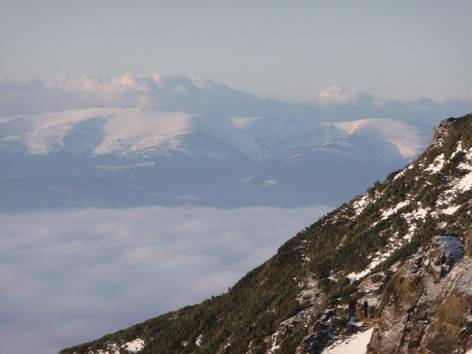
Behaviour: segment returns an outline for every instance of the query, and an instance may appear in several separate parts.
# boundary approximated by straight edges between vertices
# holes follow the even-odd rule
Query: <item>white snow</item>
[[[248,129],[251,125],[260,120],[264,118],[261,117],[230,117],[229,120],[235,128],[242,129]]]
[[[465,150],[463,149],[462,145],[462,141],[459,141],[457,144],[456,150],[451,154],[451,159],[453,158],[459,153]]]
[[[407,170],[407,168],[404,169],[395,175],[393,179],[394,181],[398,179],[399,178],[404,175]]]
[[[390,216],[394,214],[404,207],[408,205],[410,202],[409,200],[405,200],[400,202],[394,207],[383,211],[382,215],[382,219],[386,219]]]
[[[427,215],[431,214],[431,210],[429,207],[425,208],[420,204],[421,205],[417,205],[416,209],[410,212],[406,213],[403,214],[403,218],[406,220],[408,224],[410,224],[414,221],[420,221],[425,220]]]
[[[14,138],[24,142],[27,152],[31,154],[43,155],[64,149],[68,151],[80,152],[87,151],[94,147],[96,156],[111,153],[121,154],[140,153],[152,151],[159,147],[174,148],[179,145],[181,136],[189,132],[191,115],[187,113],[175,112],[163,112],[141,108],[90,108],[52,113],[32,115],[17,117],[8,121],[9,128],[17,133],[12,136],[0,136],[3,143]],[[72,137],[67,146],[65,141],[67,137]]]
[[[460,205],[452,205],[442,210],[441,213],[448,215],[453,215],[460,207]]]
[[[437,217],[437,213],[431,212],[431,208],[425,208],[421,205],[417,205],[416,209],[410,212],[402,214],[402,216],[408,224],[408,231],[402,238],[409,242],[412,238],[417,228],[417,223],[425,220],[428,215],[433,217]]]
[[[360,215],[364,209],[368,204],[369,203],[367,194],[359,199],[353,202],[354,211],[356,216]]]
[[[280,347],[281,346],[276,344],[278,339],[279,333],[277,330],[276,332],[271,335],[271,347],[268,351],[268,354],[273,354],[277,352],[280,348]]]
[[[363,332],[359,332],[344,340],[340,342],[336,342],[324,350],[323,350],[322,354],[365,354],[367,351],[367,347],[373,332],[373,328],[371,328]]]
[[[111,171],[116,170],[124,170],[137,168],[144,167],[149,167],[155,165],[155,162],[149,161],[150,162],[145,162],[132,164],[122,165],[98,165],[93,168],[96,168],[94,169]]]
[[[120,350],[117,344],[115,343],[108,343],[106,346],[106,350],[100,349],[98,349],[96,353],[99,354],[120,354]],[[90,350],[89,354],[92,353]]]
[[[458,166],[458,168],[467,173],[460,177],[453,180],[449,183],[449,188],[441,194],[438,200],[437,205],[445,208],[442,212],[446,214],[452,215],[456,210],[453,209],[459,206],[453,206],[453,202],[457,195],[469,191],[472,187],[472,149],[464,150],[460,141],[456,150],[453,154],[454,155],[459,152],[465,152],[464,159]]]
[[[426,217],[430,211],[430,208],[427,208],[421,207],[417,209],[415,215],[414,213],[414,218],[419,219],[425,220],[426,218]]]
[[[149,152],[154,150],[159,147],[172,148],[174,149],[180,145],[181,141],[180,136],[190,132],[190,115],[186,113],[174,112],[161,112],[143,109],[128,109],[114,115],[110,115],[104,126],[105,138],[101,144],[95,150],[95,154],[100,155],[112,153],[125,154],[130,153]]]
[[[121,348],[129,353],[137,353],[141,352],[144,348],[144,340],[140,338],[137,338],[133,340],[122,345],[121,344]],[[120,347],[115,343],[107,343],[106,345],[106,349],[98,349],[96,353],[99,354],[119,354],[120,352]]]
[[[454,189],[458,191],[459,192],[463,192],[467,191],[472,188],[472,172],[471,172],[466,175],[462,177],[456,185]]]
[[[195,345],[199,347],[201,346],[203,339],[203,335],[201,334],[196,338],[195,343]]]
[[[319,124],[316,120],[305,118],[265,118],[254,116],[209,117],[180,112],[166,112],[145,108],[96,107],[51,113],[26,115],[17,117],[6,117],[1,119],[0,142],[2,149],[17,149],[21,146],[28,154],[44,155],[61,151],[99,155],[114,154],[119,156],[142,155],[153,153],[183,152],[191,156],[200,154],[216,158],[222,158],[234,149],[255,159],[263,158],[280,157],[292,161],[331,142],[333,146],[341,146],[350,135],[367,137],[374,148],[368,151],[378,158],[386,159],[410,158],[417,155],[425,145],[425,138],[428,134],[409,124],[391,119],[366,119],[361,121]],[[351,142],[341,149],[346,153],[358,154],[359,146]],[[229,150],[217,150],[227,145]]]
[[[333,123],[336,127],[344,131],[349,135],[356,135],[370,137],[380,137],[384,140],[392,144],[397,150],[398,154],[405,158],[410,159],[415,157],[426,147],[427,143],[422,132],[416,127],[403,121],[392,119],[365,119],[356,121]]]
[[[364,277],[368,275],[374,268],[388,259],[398,247],[396,244],[392,244],[389,249],[388,249],[383,253],[379,251],[376,253],[371,262],[363,271],[357,273],[353,272],[349,273],[346,277],[352,282],[359,280]]]
[[[349,273],[347,276],[347,277],[351,282],[356,281],[368,275],[371,270],[370,266],[368,266],[365,270],[357,273],[353,272]]]
[[[122,348],[130,353],[137,353],[143,350],[144,348],[144,340],[140,338],[137,338],[132,341],[125,343],[122,347]]]
[[[467,171],[468,173],[460,178],[453,187],[457,192],[463,192],[467,191],[472,188],[472,148],[465,151],[462,147],[462,144],[460,144],[460,149],[465,152],[464,162],[463,160],[458,166],[458,168],[464,171]],[[459,150],[459,145],[458,148]]]
[[[425,170],[426,171],[433,174],[438,172],[441,171],[444,166],[445,162],[445,158],[444,154],[439,154],[434,160]]]

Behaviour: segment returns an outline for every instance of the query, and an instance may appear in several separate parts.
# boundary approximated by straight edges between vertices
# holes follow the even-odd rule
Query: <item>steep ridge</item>
[[[470,311],[472,300],[472,235],[470,211],[472,199],[472,114],[461,118],[444,120],[436,129],[433,142],[421,156],[404,169],[393,173],[382,183],[378,182],[364,195],[342,205],[286,242],[271,259],[250,272],[225,293],[193,306],[189,306],[106,336],[95,341],[64,350],[63,353],[293,353],[336,353],[350,340],[360,352],[379,353],[464,353],[472,347],[472,322]],[[366,349],[365,343],[371,332],[372,336]],[[359,342],[365,346],[359,349]]]

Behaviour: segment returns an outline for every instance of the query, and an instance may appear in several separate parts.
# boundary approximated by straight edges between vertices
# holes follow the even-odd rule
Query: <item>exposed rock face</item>
[[[441,145],[442,143],[445,139],[447,135],[448,131],[448,129],[452,123],[453,124],[457,119],[458,118],[448,118],[448,119],[441,121],[437,126],[434,131],[434,135],[432,145],[433,146]]]
[[[472,256],[472,230],[470,231],[465,233],[464,238],[464,251],[466,256]]]
[[[433,239],[428,249],[417,253],[406,261],[396,272],[384,294],[384,305],[374,331],[369,347],[369,353],[462,353],[471,346],[472,320],[472,259],[464,256],[463,242],[459,236],[440,236]]]

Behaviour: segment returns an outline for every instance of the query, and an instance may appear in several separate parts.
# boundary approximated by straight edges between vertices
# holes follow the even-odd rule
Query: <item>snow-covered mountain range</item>
[[[153,204],[176,205],[187,203],[218,206],[261,205],[295,206],[333,203],[347,197],[351,197],[371,182],[382,177],[389,171],[403,166],[425,147],[430,137],[430,130],[397,119],[367,119],[348,122],[324,122],[308,117],[245,116],[161,111],[150,108],[95,107],[40,114],[19,115],[0,118],[0,157],[4,167],[0,173],[4,198],[0,205],[2,209],[23,209],[25,205],[35,207],[148,205]]]
[[[302,154],[323,150],[335,153],[342,151],[345,144],[353,144],[357,138],[376,147],[372,150],[366,148],[363,152],[367,158],[382,159],[389,162],[414,158],[427,144],[427,132],[408,123],[392,119],[368,119],[349,122],[320,123],[315,120],[295,118],[268,118],[252,116],[242,117],[237,116],[219,117],[204,116],[181,112],[165,112],[143,108],[107,108],[100,107],[51,113],[0,118],[0,148],[4,151],[15,151],[33,155],[47,155],[65,153],[91,157],[104,156],[114,156],[124,158],[148,157],[181,153],[190,156],[205,156],[217,159],[222,159],[237,152],[251,159],[276,158],[297,159]]]
[[[472,110],[472,100],[467,98],[437,102],[427,99],[404,102],[376,98],[366,93],[352,92],[337,86],[328,87],[310,102],[288,102],[253,95],[207,79],[194,79],[179,75],[167,76],[157,74],[145,77],[126,75],[107,79],[88,78],[41,81],[0,81],[0,204],[0,210],[18,210],[44,208],[91,206],[108,207],[151,205],[196,205],[231,207],[252,205],[289,207],[324,204],[335,205],[360,193],[377,179],[382,179],[391,171],[401,168],[418,155],[430,140],[434,126],[439,119],[452,114],[459,115]]]

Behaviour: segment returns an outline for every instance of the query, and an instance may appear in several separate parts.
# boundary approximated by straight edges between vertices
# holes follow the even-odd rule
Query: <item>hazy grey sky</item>
[[[321,89],[333,84],[344,86],[354,91],[365,91],[384,98],[412,99],[425,96],[436,99],[472,94],[472,53],[469,18],[472,11],[472,1],[273,1],[212,1],[50,0],[0,0],[0,78],[20,79],[25,78],[54,79],[60,76],[75,77],[83,75],[107,77],[127,73],[147,75],[157,71],[166,74],[180,73],[196,77],[210,78],[253,93],[287,99],[306,100],[316,96]]]

